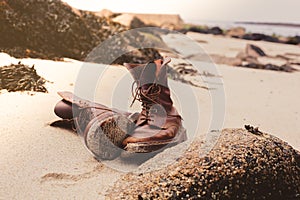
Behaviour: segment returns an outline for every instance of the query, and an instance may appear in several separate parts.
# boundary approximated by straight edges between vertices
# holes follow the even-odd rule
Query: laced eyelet
[[[148,121],[153,121],[151,118],[154,116],[149,113],[156,113],[158,112],[157,109],[150,109],[154,104],[158,104],[157,99],[161,92],[161,87],[157,84],[156,83],[150,84],[149,85],[147,88],[142,88],[142,86],[140,86],[138,81],[135,81],[132,86],[132,92],[133,100],[131,104],[132,105],[137,100],[141,102],[142,102],[142,110],[144,111],[143,115],[144,116],[140,119]],[[137,87],[133,91],[134,85],[135,84],[137,84]]]
[[[155,114],[159,111],[155,108],[153,108],[149,111],[152,113],[156,113]]]

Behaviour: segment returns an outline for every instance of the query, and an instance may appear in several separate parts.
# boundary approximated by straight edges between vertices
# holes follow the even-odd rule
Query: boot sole
[[[99,160],[103,159],[106,160],[110,160],[114,159],[120,155],[122,150],[122,144],[123,140],[127,137],[127,134],[134,125],[127,117],[120,115],[116,115],[118,116],[113,116],[106,119],[102,121],[95,119],[91,121],[89,127],[87,127],[87,131],[85,131],[84,136],[84,140],[85,144],[89,151],[93,154],[95,158]]]
[[[174,146],[187,140],[186,129],[181,126],[179,130],[177,135],[173,139],[149,142],[145,142],[129,143],[126,145],[124,149],[129,152],[132,153],[148,153],[156,151],[161,151],[167,148]]]

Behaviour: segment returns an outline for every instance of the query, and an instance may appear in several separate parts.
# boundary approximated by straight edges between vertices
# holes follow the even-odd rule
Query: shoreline
[[[222,30],[227,31],[231,29],[239,28],[243,28],[245,29],[245,33],[253,33],[264,34],[269,36],[286,37],[292,37],[299,36],[300,34],[300,24],[298,23],[289,23],[271,22],[267,22],[235,21],[221,21],[199,20],[190,20],[186,19],[185,24],[196,26],[209,27],[207,28],[218,27],[222,29]]]
[[[288,23],[272,22],[259,22],[243,21],[238,21],[233,23],[238,24],[245,24],[260,25],[267,25],[274,26],[289,27],[295,27],[300,28],[300,24],[294,23]]]

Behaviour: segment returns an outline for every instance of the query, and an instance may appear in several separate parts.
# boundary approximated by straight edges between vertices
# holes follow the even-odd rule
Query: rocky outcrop
[[[282,65],[278,65],[267,63],[269,64],[263,64],[254,62],[250,62],[250,63],[243,64],[242,67],[257,69],[271,70],[274,71],[289,72],[293,72],[297,71],[297,70],[289,65],[286,64]]]
[[[249,40],[261,41],[265,41],[277,43],[282,43],[286,44],[299,45],[300,43],[300,36],[287,37],[279,36],[281,37],[276,37],[259,33],[252,33],[250,34],[246,34],[242,36],[241,36],[238,38]]]
[[[263,41],[274,42],[278,43],[279,41],[279,39],[275,37],[259,33],[253,33],[249,34],[246,34],[241,37],[242,39],[251,40],[258,41],[262,40]]]
[[[200,33],[208,34],[219,35],[223,35],[223,30],[221,28],[217,27],[212,27],[210,28],[206,26],[191,26],[187,31],[195,32]]]
[[[245,49],[237,54],[236,57],[228,57],[220,55],[212,54],[210,56],[215,63],[219,64],[223,64],[233,66],[243,66],[247,67],[256,65],[261,65],[256,67],[260,69],[261,69],[265,68],[263,66],[265,65],[261,64],[260,64],[258,58],[260,57],[267,56],[265,52],[259,47],[252,44],[247,44]],[[270,69],[271,71],[271,68],[267,68]]]
[[[182,29],[184,23],[180,16],[181,15],[171,14],[150,14],[132,13],[127,13],[125,14],[130,15],[137,18],[141,21],[148,26],[154,26],[171,29],[171,30],[176,29]]]
[[[251,44],[247,44],[245,50],[238,53],[236,57],[243,60],[243,61],[252,62],[258,62],[257,58],[267,56],[265,52],[259,47],[255,45]]]
[[[186,25],[186,27],[180,30],[180,32],[185,33],[190,32],[188,31],[206,34],[222,35],[226,35],[234,38],[238,38],[248,40],[261,41],[265,41],[277,43],[291,44],[295,45],[299,45],[300,43],[300,36],[287,37],[279,36],[273,36],[260,33],[246,33],[246,29],[242,27],[234,27],[224,31],[219,27],[212,27],[197,25]]]
[[[231,28],[226,31],[226,35],[233,37],[238,38],[242,37],[246,32],[246,29],[242,27],[233,27],[235,28]]]
[[[174,29],[178,29],[182,28],[184,22],[180,16],[181,15],[173,14],[136,14],[137,19],[138,18],[146,24],[151,25],[158,26],[164,28]]]
[[[238,53],[236,57],[237,58],[231,58],[232,61],[235,60],[239,59],[241,61],[240,64],[236,64],[235,66],[239,66],[249,68],[260,69],[277,71],[288,72],[293,72],[298,70],[293,67],[292,67],[290,63],[288,61],[287,63],[282,65],[278,65],[271,63],[261,63],[259,59],[261,57],[270,57],[259,47],[255,45],[251,44],[247,44],[245,50]]]
[[[107,199],[296,199],[300,197],[300,153],[281,140],[271,135],[264,133],[250,126],[247,126],[248,131],[244,129],[226,129],[222,131],[217,143],[211,151],[204,156],[199,156],[203,151],[201,141],[194,142],[186,152],[185,155],[172,164],[165,168],[157,171],[125,175],[107,195]]]
[[[94,12],[95,15],[99,17],[104,17],[109,18],[115,15],[114,14],[112,11],[111,11],[107,9],[104,9],[98,12]]]
[[[252,44],[247,44],[246,49],[245,51],[248,56],[253,57],[257,57],[255,58],[259,57],[266,56],[266,53],[259,47]]]
[[[291,57],[283,56],[277,55],[279,56],[269,56],[259,47],[255,45],[251,44],[247,44],[245,49],[239,52],[236,56],[237,57],[229,57],[221,55],[213,54],[209,55],[213,61],[214,62],[218,64],[223,64],[233,66],[250,68],[257,69],[271,70],[275,71],[288,72],[293,72],[298,71],[297,69],[292,66],[294,65],[298,65],[297,60],[295,60]],[[285,59],[286,63],[281,65],[277,65],[272,59],[276,60],[279,59]],[[268,62],[262,61],[260,58],[265,57],[269,58]]]
[[[146,27],[145,23],[140,20],[140,19],[135,16],[131,14],[122,14],[120,15],[119,15],[112,19],[113,21],[121,24],[125,26],[130,28],[131,29],[137,28]]]
[[[77,10],[58,0],[28,0],[24,1],[12,0],[0,0],[0,38],[0,50],[8,53],[16,57],[33,57],[49,59],[55,59],[67,57],[79,60],[84,60],[91,51],[102,42],[117,33],[127,30],[128,28],[105,17],[99,17],[91,12]],[[159,54],[154,50],[137,50],[136,52],[124,56],[115,62],[123,63],[123,61],[132,61],[136,56],[140,62],[146,61],[153,58]],[[122,42],[123,46],[119,45],[120,41],[116,41],[111,47],[109,54],[112,58],[119,48],[125,48],[135,42],[144,40],[142,35],[138,34]]]
[[[287,42],[285,43],[290,44],[299,45],[300,43],[300,36],[293,36],[295,37],[291,37],[287,38]]]

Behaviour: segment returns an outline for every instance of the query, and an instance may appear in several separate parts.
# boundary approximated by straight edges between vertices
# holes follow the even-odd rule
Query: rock
[[[144,172],[137,174],[133,173],[125,175],[108,193],[106,197],[109,199],[296,199],[300,197],[300,153],[278,138],[254,129],[250,132],[244,129],[226,129],[223,130],[217,143],[209,153],[203,156],[199,156],[203,151],[202,146],[204,142],[199,140],[194,142],[186,152],[185,155],[172,164],[160,170],[149,172]]]
[[[112,19],[113,21],[121,24],[131,29],[143,27],[146,27],[146,25],[139,19],[133,15],[131,14],[122,14]]]
[[[188,31],[195,32],[199,33],[208,34],[209,30],[210,29],[206,26],[192,26],[188,28]]]
[[[95,15],[99,17],[103,17],[108,18],[112,17],[114,14],[113,12],[107,9],[103,9],[99,12],[94,12]]]
[[[289,38],[284,36],[279,36],[278,38],[280,43],[287,43],[289,40]]]
[[[113,21],[120,23],[125,26],[133,28],[136,28],[148,26],[154,26],[163,28],[171,30],[181,30],[183,26],[183,21],[179,15],[167,14],[151,14],[131,13],[121,13],[114,17]]]
[[[259,47],[255,45],[251,44],[247,44],[245,51],[245,52],[247,56],[256,58],[259,57],[266,56],[266,53]]]
[[[210,55],[210,56],[215,63],[219,64],[223,64],[233,66],[244,66],[244,62],[260,65],[260,64],[257,58],[262,56],[266,56],[266,55],[262,49],[257,46],[251,44],[247,44],[247,45],[244,51],[239,52],[236,57],[229,57],[213,54]]]
[[[210,28],[206,26],[192,26],[188,28],[188,31],[200,33],[207,34],[221,35],[223,34],[223,30],[222,29],[218,27],[214,27]]]
[[[286,43],[289,44],[299,45],[300,43],[300,36],[295,36],[293,37],[289,37]]]
[[[211,34],[218,35],[222,35],[223,34],[223,30],[221,28],[217,27],[213,27],[209,29],[209,33]]]
[[[240,51],[237,55],[236,58],[240,59],[245,62],[246,62],[246,65],[250,63],[251,63],[251,65],[255,64],[257,65],[261,65],[258,60],[259,57],[266,56],[265,52],[259,47],[252,44],[247,44],[245,49],[244,51]],[[245,65],[242,61],[242,63],[235,65],[238,66],[243,66]]]
[[[8,0],[0,0],[0,38],[0,50],[8,53],[16,57],[36,57],[46,59],[56,59],[66,57],[80,60],[84,60],[90,52],[102,42],[109,38],[113,35],[127,30],[128,28],[105,17],[98,17],[92,12],[78,10],[71,7],[59,0],[28,0],[24,1]],[[137,50],[118,59],[114,62],[121,64],[125,61],[129,61],[133,62],[136,57],[142,62],[146,62],[150,59],[154,59],[158,54],[157,50],[152,49],[150,50]],[[125,48],[130,46],[138,41],[143,41],[143,35],[137,34],[127,40],[122,41],[123,46],[116,41],[111,47],[113,49],[108,49],[110,57],[114,57],[119,48]]]
[[[264,35],[266,34],[256,33],[253,33],[249,34],[245,34],[242,38],[242,39],[251,40],[259,41],[260,40],[271,42],[276,42],[276,43],[280,42],[278,38],[272,36]]]
[[[291,64],[288,62],[283,65],[277,65],[269,63],[265,64],[260,63],[258,59],[260,57],[267,56],[265,52],[259,47],[252,44],[247,44],[247,45],[244,51],[239,52],[236,57],[237,59],[241,59],[241,63],[237,63],[235,66],[250,68],[259,69],[269,70],[287,72],[294,72],[298,70],[289,65]]]
[[[179,30],[183,28],[184,23],[180,15],[174,14],[149,14],[133,13],[129,13],[132,15],[136,17],[148,26],[154,26],[166,28],[173,30],[174,29]]]
[[[232,37],[240,38],[246,33],[246,29],[242,27],[235,27],[233,28],[229,28],[231,29],[227,30],[226,35],[228,35]]]
[[[294,68],[289,65],[285,64],[280,66],[273,64],[263,64],[255,62],[248,62],[248,63],[241,65],[241,67],[252,68],[256,69],[260,69],[276,71],[289,72],[293,72],[298,71],[298,70]]]

